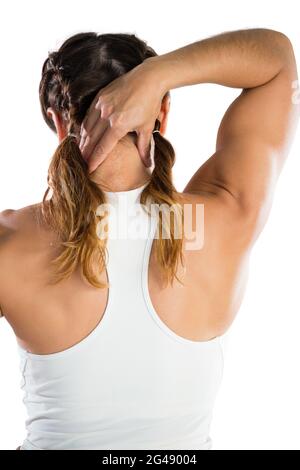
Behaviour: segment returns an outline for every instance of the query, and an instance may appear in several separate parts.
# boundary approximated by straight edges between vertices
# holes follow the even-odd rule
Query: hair
[[[108,285],[100,281],[100,275],[106,265],[107,257],[106,238],[97,236],[96,229],[100,217],[95,213],[98,205],[106,202],[105,194],[99,186],[89,178],[88,166],[81,153],[76,136],[80,135],[80,127],[89,107],[99,90],[121,75],[126,73],[150,57],[158,54],[144,41],[131,34],[98,34],[93,31],[74,35],[66,40],[57,51],[49,52],[42,68],[42,76],[39,87],[39,94],[42,113],[47,125],[56,133],[56,126],[46,111],[51,106],[66,123],[68,134],[59,144],[49,165],[47,180],[48,186],[42,201],[42,212],[44,220],[53,228],[59,239],[59,254],[52,260],[55,270],[53,278],[54,284],[70,276],[79,265],[83,275],[91,285],[101,288]],[[154,168],[149,182],[141,193],[141,204],[166,204],[177,208],[177,214],[173,217],[183,219],[183,214],[177,201],[178,194],[172,182],[172,170],[175,160],[175,151],[170,142],[159,133],[154,133],[155,144],[154,161]],[[182,253],[182,236],[175,238],[174,223],[170,225],[170,235],[167,239],[162,237],[163,219],[161,211],[159,217],[159,237],[154,240],[155,254],[166,281],[172,283],[175,277],[179,280],[176,273],[179,261],[183,262]]]

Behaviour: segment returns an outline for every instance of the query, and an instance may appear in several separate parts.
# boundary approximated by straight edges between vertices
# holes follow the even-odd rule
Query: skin
[[[152,252],[150,259],[148,277],[150,296],[158,315],[176,333],[191,340],[205,341],[225,333],[232,323],[241,304],[247,280],[251,250],[266,222],[271,208],[275,187],[295,131],[299,116],[299,105],[292,103],[292,82],[297,79],[297,70],[291,42],[283,34],[272,30],[254,29],[222,34],[148,60],[100,91],[82,125],[81,150],[90,167],[90,177],[104,189],[122,191],[141,186],[149,179],[152,169],[148,155],[149,141],[156,117],[161,121],[161,133],[165,135],[170,104],[169,97],[161,101],[166,91],[181,86],[204,83],[213,83],[244,89],[229,107],[221,121],[217,136],[215,151],[193,176],[181,194],[183,203],[191,203],[194,211],[197,203],[205,205],[205,243],[201,250],[189,251],[184,244],[185,273],[179,269],[178,275],[184,282],[184,286],[175,281],[173,286],[162,288],[162,278]],[[0,305],[21,346],[34,353],[45,354],[63,350],[80,341],[95,327],[104,314],[108,290],[99,290],[88,285],[76,271],[70,278],[55,286],[49,286],[49,262],[53,253],[53,234],[37,223],[40,208],[39,203],[22,209],[3,211],[0,216]],[[55,123],[59,141],[66,135],[65,127],[59,116],[49,109]],[[137,137],[127,134],[136,129]]]

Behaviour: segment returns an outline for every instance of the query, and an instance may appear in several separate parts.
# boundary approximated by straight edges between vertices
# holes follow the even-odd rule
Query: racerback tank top
[[[209,434],[214,404],[223,374],[223,350],[220,336],[208,341],[195,341],[179,336],[162,321],[151,303],[148,287],[148,264],[152,245],[156,232],[158,218],[145,212],[138,202],[145,185],[132,190],[120,192],[105,192],[110,205],[107,272],[109,283],[108,301],[102,319],[91,333],[78,343],[65,350],[51,354],[40,355],[31,353],[17,345],[20,356],[21,384],[24,393],[23,400],[27,410],[26,428],[27,434],[20,450],[133,449],[185,449],[190,450],[212,449],[212,440]],[[127,231],[122,230],[127,223]]]

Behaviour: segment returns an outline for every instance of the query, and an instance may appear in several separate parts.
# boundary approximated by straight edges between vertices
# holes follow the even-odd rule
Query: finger
[[[84,140],[83,146],[81,147],[81,151],[82,155],[85,160],[88,160],[95,147],[98,143],[108,125],[108,122],[102,119],[99,119],[97,123],[94,126],[90,134],[85,137]]]
[[[88,133],[90,133],[95,124],[99,119],[101,115],[101,110],[95,108],[94,104],[92,104],[88,110],[86,115],[81,125],[80,130],[80,134],[81,138],[85,138],[86,137]]]
[[[145,166],[149,166],[150,154],[150,147],[152,131],[147,131],[143,130],[138,133],[137,143],[137,147],[141,158]]]
[[[81,125],[81,137],[84,138],[88,135],[87,134],[91,132],[94,126],[99,119],[100,117],[104,118],[104,110],[101,111],[101,100],[99,94],[97,94],[91,104]]]
[[[112,150],[121,138],[126,134],[118,129],[108,126],[104,132],[100,140],[95,147],[92,154],[88,159],[89,173],[95,171],[98,166],[102,163]]]
[[[148,155],[144,158],[142,159],[141,157],[142,164],[147,168],[151,167],[152,166],[152,162],[150,154],[150,152],[148,152]]]
[[[87,142],[87,139],[89,139],[89,136],[82,137],[81,135],[79,146],[80,150],[82,151]]]
[[[151,167],[152,163],[150,156],[146,159],[144,160],[142,160],[142,162],[146,168],[147,168]]]

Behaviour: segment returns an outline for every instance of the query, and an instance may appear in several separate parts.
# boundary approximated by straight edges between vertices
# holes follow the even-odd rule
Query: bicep
[[[228,108],[221,122],[218,132],[215,152],[199,169],[188,184],[184,191],[195,191],[199,188],[210,187],[215,193],[233,198],[243,208],[251,208],[256,209],[270,202],[274,188],[292,141],[299,115],[299,105],[292,99],[294,90],[292,84],[297,78],[296,64],[292,60],[291,63],[269,82],[261,86],[244,90]]]

